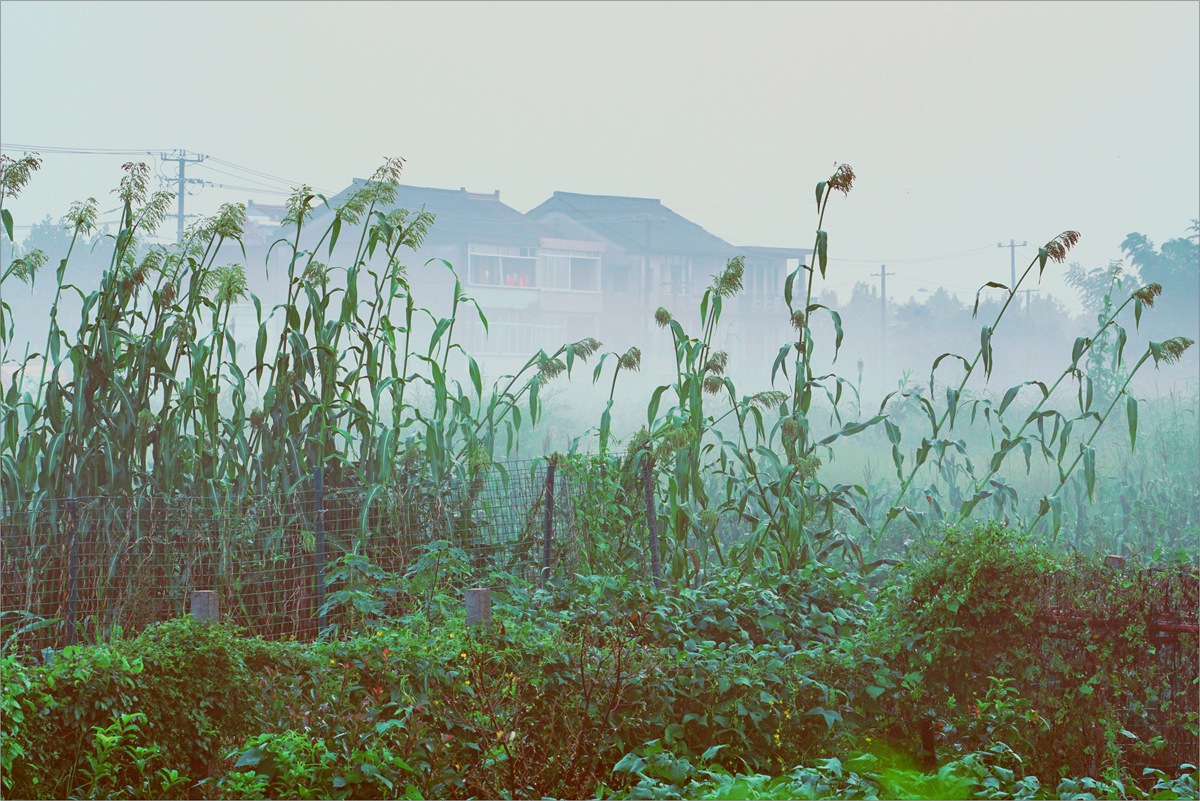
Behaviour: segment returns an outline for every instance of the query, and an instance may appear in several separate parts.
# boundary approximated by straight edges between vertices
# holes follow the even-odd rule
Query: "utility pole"
[[[1002,243],[998,243],[998,248],[1010,248],[1010,294],[1015,293],[1016,289],[1015,260],[1015,249],[1018,247],[1025,247],[1029,244],[1024,241],[1019,245],[1015,244],[1015,240],[1010,239],[1010,243],[1006,245]]]
[[[160,159],[164,162],[173,161],[177,163],[176,193],[177,205],[177,237],[177,243],[181,244],[183,239],[185,222],[184,201],[186,184],[190,183],[201,184],[205,182],[201,179],[186,179],[186,165],[190,163],[201,163],[208,157],[203,154],[190,154],[185,150],[177,150],[170,153],[159,153]]]
[[[1031,315],[1031,293],[1036,292],[1040,292],[1040,289],[1034,289],[1028,288],[1025,290],[1026,298],[1026,311],[1027,317]]]
[[[886,265],[881,265],[881,272],[877,274],[871,274],[871,277],[880,277],[880,353],[881,365],[886,367],[886,340],[887,306],[886,277],[887,278]]]

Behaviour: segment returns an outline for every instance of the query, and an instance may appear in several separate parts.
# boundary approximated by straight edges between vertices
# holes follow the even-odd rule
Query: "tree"
[[[1158,250],[1145,235],[1135,232],[1128,235],[1121,246],[1133,266],[1137,268],[1143,284],[1158,283],[1163,287],[1163,293],[1146,323],[1157,339],[1183,335],[1193,339],[1200,339],[1200,222],[1194,218],[1186,236],[1166,241]]]

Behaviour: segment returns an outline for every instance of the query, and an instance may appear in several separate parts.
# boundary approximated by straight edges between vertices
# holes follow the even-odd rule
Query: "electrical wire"
[[[266,190],[274,193],[283,194],[290,194],[290,187],[286,191],[280,189],[274,185],[259,181],[244,175],[240,175],[213,167],[204,162],[200,162],[197,166],[224,175],[257,184]]]
[[[299,182],[273,175],[269,173],[240,165],[218,157],[210,156],[209,160],[237,170],[274,181],[279,184],[286,186],[289,190],[299,185]]]
[[[11,151],[41,152],[59,154],[106,155],[155,155],[161,152],[166,152],[162,149],[115,149],[93,148],[77,148],[50,146],[45,146],[11,143],[0,143],[0,150]]]

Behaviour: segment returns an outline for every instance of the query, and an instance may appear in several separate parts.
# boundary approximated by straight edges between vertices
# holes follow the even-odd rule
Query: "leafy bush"
[[[1161,738],[1141,738],[1130,730],[1134,721],[1153,731],[1169,726],[1196,731],[1196,694],[1174,692],[1159,660],[1145,658],[1155,652],[1154,632],[1159,605],[1170,597],[1167,582],[1138,579],[1104,565],[1098,557],[1054,558],[1034,541],[998,523],[948,531],[942,540],[922,548],[887,603],[885,613],[866,641],[904,677],[908,693],[884,696],[893,729],[913,731],[942,722],[941,740],[968,750],[1003,744],[1027,755],[1031,772],[1050,784],[1065,776],[1112,774],[1146,765],[1164,745]],[[1193,635],[1181,635],[1179,649],[1195,648]]]
[[[257,696],[247,658],[257,666],[268,665],[287,656],[287,647],[242,638],[237,630],[200,623],[186,617],[152,627],[133,640],[117,640],[110,646],[72,646],[52,655],[47,664],[15,672],[11,681],[6,670],[5,705],[15,704],[25,720],[5,714],[6,727],[15,723],[18,728],[5,732],[5,754],[38,754],[38,759],[5,761],[6,786],[18,797],[66,797],[78,788],[94,731],[106,730],[123,715],[141,715],[137,733],[158,750],[162,763],[190,777],[203,777],[220,758],[229,743],[247,737],[257,725]]]
[[[109,724],[113,716],[136,712],[141,705],[136,701],[138,683],[144,663],[115,649],[74,645],[54,654],[48,664],[29,669],[24,691],[16,698],[23,708],[24,725],[14,731],[6,749],[20,749],[28,758],[6,765],[6,787],[12,797],[47,798],[66,798],[79,786],[83,757],[92,732]]]

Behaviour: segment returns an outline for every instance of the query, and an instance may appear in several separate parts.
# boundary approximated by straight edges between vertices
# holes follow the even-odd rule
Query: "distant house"
[[[790,334],[782,287],[787,274],[810,250],[733,246],[653,199],[558,192],[525,215],[501,201],[499,194],[400,185],[393,205],[376,210],[386,214],[395,208],[433,213],[434,222],[417,253],[402,254],[417,304],[440,316],[449,313],[454,277],[441,261],[451,264],[468,295],[477,301],[489,322],[486,333],[471,308],[461,310],[455,338],[471,353],[493,365],[492,371],[510,369],[540,348],[549,350],[589,336],[602,340],[606,350],[622,351],[636,344],[650,357],[670,358],[670,337],[654,327],[653,314],[659,306],[665,307],[692,332],[697,332],[699,297],[732,257],[745,256],[744,291],[725,304],[717,346],[729,350],[736,367],[749,367],[758,376]],[[360,179],[328,200],[305,223],[301,247],[313,248],[330,223],[334,212],[365,181]],[[258,247],[290,234],[280,222],[283,208],[254,205],[246,211]],[[271,257],[271,288],[261,294],[265,310],[278,301],[278,273],[286,274],[288,253],[277,247]],[[318,259],[347,263],[360,237],[343,228],[333,260],[320,252]]]
[[[448,313],[454,278],[441,261],[451,264],[468,295],[477,301],[488,321],[487,333],[471,308],[461,310],[460,342],[474,355],[482,357],[509,357],[514,361],[525,361],[540,347],[551,351],[566,342],[598,335],[604,244],[593,237],[582,240],[561,236],[500,201],[500,192],[486,193],[400,185],[393,205],[377,210],[386,213],[395,208],[433,213],[435,220],[418,252],[404,256],[416,302],[440,315]],[[323,208],[305,226],[323,232],[334,212]],[[328,200],[334,210],[364,181],[357,178],[353,185]]]
[[[527,216],[564,237],[599,240],[605,245],[601,339],[618,351],[635,343],[646,350],[653,343],[670,348],[670,340],[652,331],[654,311],[662,305],[690,331],[697,331],[699,299],[712,280],[734,256],[745,256],[744,290],[733,302],[725,304],[718,341],[736,360],[750,359],[756,369],[766,346],[777,349],[787,335],[788,320],[782,292],[787,271],[808,255],[809,250],[734,246],[664,206],[658,199],[555,192],[552,197],[528,212]]]
[[[264,246],[269,247],[278,237],[286,210],[285,205],[260,204],[251,199],[247,202],[243,242],[248,248],[254,246]]]

